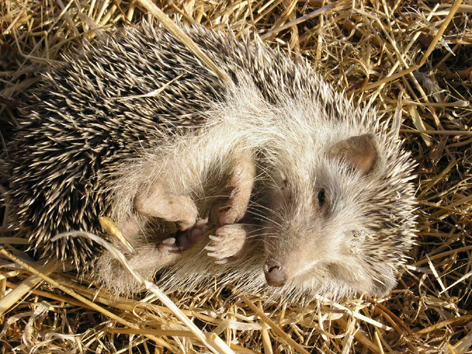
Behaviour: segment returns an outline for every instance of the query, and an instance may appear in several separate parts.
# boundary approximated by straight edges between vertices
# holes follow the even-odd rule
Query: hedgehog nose
[[[266,280],[269,285],[273,286],[277,286],[279,287],[284,285],[287,281],[287,277],[286,273],[285,268],[280,262],[270,257],[266,262],[264,266],[264,271]]]

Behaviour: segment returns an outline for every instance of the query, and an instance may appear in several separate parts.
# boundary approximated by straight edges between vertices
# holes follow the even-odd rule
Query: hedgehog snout
[[[269,257],[266,262],[264,266],[264,272],[266,280],[268,285],[275,286],[279,287],[285,285],[288,279],[287,275],[286,268],[282,262],[271,257]]]

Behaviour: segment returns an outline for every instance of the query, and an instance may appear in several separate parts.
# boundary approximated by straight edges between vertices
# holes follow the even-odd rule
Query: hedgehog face
[[[313,154],[301,154],[294,166],[277,166],[271,179],[274,183],[270,193],[269,207],[271,214],[267,226],[265,244],[268,257],[264,267],[265,278],[270,286],[301,286],[325,279],[335,280],[359,291],[372,291],[372,275],[363,260],[361,236],[368,236],[368,230],[364,228],[363,211],[361,206],[367,202],[362,198],[362,188],[355,186],[362,184],[362,180],[373,171],[377,163],[378,156],[374,138],[368,134],[351,137],[337,142],[317,156]]]

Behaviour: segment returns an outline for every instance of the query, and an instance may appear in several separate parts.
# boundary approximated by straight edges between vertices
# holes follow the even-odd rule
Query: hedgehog
[[[144,23],[139,26],[108,32],[92,44],[88,43],[42,77],[42,83],[34,92],[34,100],[24,113],[12,144],[10,190],[6,198],[12,209],[13,223],[43,257],[56,257],[82,268],[91,264],[98,280],[115,293],[130,294],[139,291],[139,286],[112,257],[85,238],[52,238],[57,234],[73,230],[92,232],[107,238],[99,223],[99,216],[109,216],[116,222],[131,246],[127,251],[118,241],[112,241],[125,252],[132,268],[149,279],[159,271],[159,284],[169,290],[185,290],[218,282],[242,292],[267,292],[274,298],[311,299],[318,294],[348,295],[360,292],[384,295],[396,285],[395,276],[414,240],[415,222],[415,203],[412,176],[414,164],[388,121],[380,124],[372,107],[359,108],[320,77],[305,60],[292,61],[283,51],[269,48],[260,39],[240,41],[233,35],[196,26],[182,28],[205,53],[233,82],[227,85],[162,26]]]

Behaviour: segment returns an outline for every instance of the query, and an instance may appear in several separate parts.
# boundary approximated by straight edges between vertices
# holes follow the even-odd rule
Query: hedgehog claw
[[[222,259],[224,260],[219,260],[215,261],[215,264],[223,265],[228,263],[230,261],[227,259]]]
[[[177,238],[171,237],[169,238],[168,238],[162,241],[161,244],[165,246],[173,246],[175,245],[177,240],[175,239]]]

